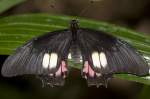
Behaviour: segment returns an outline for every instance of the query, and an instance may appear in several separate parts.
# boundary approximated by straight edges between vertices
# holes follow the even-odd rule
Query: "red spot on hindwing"
[[[88,61],[85,61],[83,71],[81,71],[85,74],[85,78],[87,78],[87,76],[92,77],[94,77],[95,73],[94,71],[88,63]]]
[[[65,61],[61,61],[61,63],[58,70],[56,71],[55,75],[56,77],[63,76],[65,79],[66,75],[65,75],[68,70],[67,69]]]

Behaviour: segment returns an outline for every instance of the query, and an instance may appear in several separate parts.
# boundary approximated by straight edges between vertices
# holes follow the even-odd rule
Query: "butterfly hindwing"
[[[6,60],[3,65],[2,71],[2,75],[6,77],[10,77],[19,75],[28,74],[32,74],[39,75],[39,77],[47,83],[48,83],[52,85],[56,85],[63,84],[62,81],[64,78],[67,71],[66,63],[67,59],[66,55],[67,56],[69,52],[70,42],[71,44],[71,38],[70,34],[72,34],[67,30],[63,30],[61,31],[57,31],[46,34],[42,36],[40,36],[31,40],[22,46],[17,49],[15,53],[9,56]]]
[[[84,62],[82,63],[84,64],[82,72],[84,78],[85,77],[88,81],[89,85],[96,85],[105,84],[109,78],[111,78],[114,73],[124,73],[133,74],[139,76],[147,75],[149,72],[149,68],[147,64],[144,60],[135,49],[125,42],[112,36],[102,32],[88,29],[81,28],[78,32],[78,39],[82,54]]]

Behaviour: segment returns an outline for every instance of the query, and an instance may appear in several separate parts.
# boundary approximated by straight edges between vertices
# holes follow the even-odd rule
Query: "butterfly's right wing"
[[[119,39],[107,34],[102,32],[103,31],[97,31],[89,29],[80,29],[78,33],[78,39],[82,54],[83,58],[84,66],[82,72],[83,76],[88,80],[88,84],[91,85],[96,85],[105,84],[105,83],[108,79],[112,77],[113,74],[118,73],[126,73],[135,75],[140,76],[144,76],[149,74],[149,67],[148,65],[135,49],[125,42]]]
[[[2,69],[2,75],[6,77],[10,77],[19,75],[28,74],[40,75],[40,78],[46,82],[47,83],[54,85],[61,85],[66,75],[65,74],[67,70],[66,63],[67,55],[68,55],[71,42],[71,35],[70,31],[66,30],[60,30],[62,31],[57,31],[46,34],[42,36],[40,36],[29,41],[25,44],[17,49],[15,53],[9,56],[4,63]]]

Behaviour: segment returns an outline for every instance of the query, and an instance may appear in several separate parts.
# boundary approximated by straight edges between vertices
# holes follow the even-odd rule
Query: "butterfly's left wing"
[[[68,55],[71,42],[71,34],[69,30],[59,30],[61,31],[56,31],[45,34],[42,36],[40,36],[29,41],[25,44],[18,48],[15,53],[8,57],[4,63],[2,69],[2,75],[6,77],[10,77],[19,75],[30,74],[38,75],[45,83],[52,85],[62,85],[64,81],[64,79],[66,75],[65,74],[67,70],[66,64],[67,58]]]
[[[80,29],[78,32],[78,38],[79,44],[83,58],[84,65],[82,71],[82,75],[88,80],[88,84],[91,85],[96,85],[105,84],[109,78],[111,78],[114,73],[126,73],[135,75],[139,76],[143,76],[148,74],[149,73],[149,69],[148,65],[135,49],[125,42],[112,36],[102,32],[88,29]]]

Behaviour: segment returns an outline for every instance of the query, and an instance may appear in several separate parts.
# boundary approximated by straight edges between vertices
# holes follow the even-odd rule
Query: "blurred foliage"
[[[16,5],[25,1],[26,0],[0,0],[0,13],[2,13],[12,7]]]
[[[64,29],[68,27],[69,23],[70,20],[74,19],[78,19],[81,27],[89,28],[104,31],[110,34],[122,39],[126,41],[132,45],[145,57],[147,57],[148,61],[150,60],[150,36],[148,35],[143,35],[142,33],[138,33],[128,29],[110,24],[104,22],[100,22],[87,19],[80,18],[74,17],[54,15],[42,14],[29,14],[27,15],[21,15],[5,17],[0,19],[0,54],[2,55],[6,55],[10,54],[19,46],[27,41],[33,37],[44,34],[44,33],[56,30]],[[149,76],[145,77],[139,77],[131,75],[125,74],[115,74],[114,77],[115,77],[132,81],[134,81],[150,85],[150,83]],[[75,65],[71,62],[69,62],[71,67],[76,68],[80,68],[82,67],[81,64]]]
[[[139,96],[139,99],[149,99],[149,93],[150,87],[145,85],[143,88],[143,89]]]

